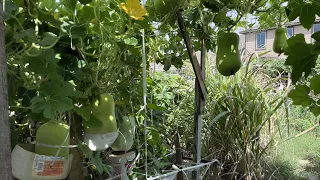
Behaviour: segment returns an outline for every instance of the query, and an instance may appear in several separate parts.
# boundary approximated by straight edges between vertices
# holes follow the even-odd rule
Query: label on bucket
[[[63,157],[56,157],[40,155],[36,155],[33,162],[32,175],[35,176],[60,176],[63,174],[64,166],[64,161],[65,161]]]

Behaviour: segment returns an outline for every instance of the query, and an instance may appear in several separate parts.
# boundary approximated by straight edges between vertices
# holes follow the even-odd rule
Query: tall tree
[[[0,145],[0,175],[1,179],[6,180],[12,180],[11,153],[10,129],[9,123],[8,106],[8,98],[7,71],[6,58],[4,37],[5,39],[4,30],[3,7],[3,0],[0,0]]]

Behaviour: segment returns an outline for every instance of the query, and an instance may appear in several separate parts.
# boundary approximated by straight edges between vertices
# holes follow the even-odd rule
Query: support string
[[[147,146],[147,100],[146,95],[147,91],[146,76],[146,60],[145,43],[145,32],[143,28],[142,31],[142,61],[143,67],[142,65],[143,79],[143,93],[144,111],[144,132],[145,150],[145,176],[147,180],[148,174],[148,167],[147,163],[148,157],[147,158],[148,153]],[[147,0],[142,0],[142,5],[145,6]]]

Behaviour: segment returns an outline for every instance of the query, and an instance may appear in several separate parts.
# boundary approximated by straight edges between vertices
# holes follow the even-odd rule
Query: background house
[[[267,58],[275,58],[279,56],[271,50],[273,49],[273,43],[275,36],[275,31],[276,27],[272,27],[267,29],[259,29],[258,26],[254,26],[253,28],[242,31],[239,33],[244,35],[244,42],[242,41],[239,42],[244,43],[243,47],[247,49],[250,53],[256,52],[256,53],[260,54],[267,51],[272,51],[260,57]],[[289,37],[293,36],[297,34],[304,34],[305,36],[306,42],[309,43],[313,42],[313,40],[310,36],[315,32],[320,31],[320,18],[318,17],[317,17],[315,22],[311,29],[309,30],[305,29],[300,23],[298,17],[296,20],[286,23],[285,26],[287,28],[288,36]],[[282,55],[281,54],[280,58],[284,58],[286,56]]]

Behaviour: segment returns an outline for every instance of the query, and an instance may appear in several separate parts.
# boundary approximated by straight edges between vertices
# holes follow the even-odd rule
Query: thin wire
[[[142,69],[143,75],[143,91],[144,109],[144,129],[145,153],[145,174],[146,180],[148,177],[148,166],[147,162],[148,158],[147,139],[147,100],[146,95],[147,91],[146,76],[146,60],[145,43],[145,32],[143,28],[142,30],[142,61],[143,65]],[[142,5],[145,6],[147,0],[142,0]]]

